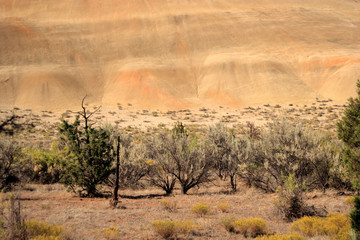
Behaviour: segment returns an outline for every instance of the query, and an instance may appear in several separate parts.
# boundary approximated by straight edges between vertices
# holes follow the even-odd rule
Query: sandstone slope
[[[341,103],[354,94],[356,80],[360,78],[360,1],[354,0],[152,0],[0,0],[0,107],[15,107],[58,110],[78,107],[83,96],[88,93],[90,103],[114,106],[130,103],[139,108],[177,109],[211,105],[224,105],[236,107],[265,104],[309,103],[316,98],[330,98]]]

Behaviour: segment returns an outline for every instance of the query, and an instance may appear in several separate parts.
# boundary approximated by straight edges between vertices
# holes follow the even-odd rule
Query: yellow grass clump
[[[190,220],[183,220],[175,221],[166,219],[164,220],[157,220],[151,223],[152,226],[155,232],[161,236],[162,238],[167,239],[171,238],[177,235],[178,234],[186,234],[190,233],[196,229],[197,229],[197,226]]]
[[[104,228],[103,230],[104,236],[106,240],[115,240],[120,239],[120,231],[118,227],[112,226],[108,228]]]
[[[355,197],[354,196],[350,196],[346,198],[344,202],[352,206],[353,206]]]
[[[60,236],[47,236],[41,235],[43,236],[39,236],[29,239],[32,240],[64,240],[64,238]]]
[[[163,220],[157,220],[153,222],[151,224],[154,229],[155,232],[165,239],[168,239],[172,237],[176,234],[175,222],[167,219]]]
[[[229,204],[228,202],[219,202],[215,205],[223,212],[228,212]]]
[[[338,239],[347,240],[351,240],[349,233],[351,229],[350,222],[349,218],[345,215],[336,213],[331,213],[326,218],[314,217],[304,217],[294,222],[291,227],[291,232],[297,232],[303,235],[308,237],[321,236],[329,236],[333,240]]]
[[[306,239],[297,233],[289,233],[291,234],[280,235],[282,234],[266,235],[260,236],[254,239],[257,240],[304,240]]]
[[[253,218],[243,219],[244,218],[237,219],[234,217],[230,217],[222,220],[222,222],[221,222],[227,231],[241,234],[245,237],[256,237],[260,235],[263,235],[268,233],[268,227],[265,221],[261,219],[257,218]]]
[[[60,237],[57,239],[61,239],[61,236],[64,230],[63,226],[59,226],[53,225],[46,223],[33,220],[26,220],[25,223],[26,228],[30,237]]]
[[[234,223],[236,222],[237,218],[233,216],[232,217],[228,217],[223,219],[221,222],[221,223],[228,232],[235,232],[235,228]]]
[[[211,214],[212,210],[211,212],[210,205],[208,204],[203,203],[199,203],[195,205],[191,208],[192,212],[201,217],[206,215]]]
[[[171,201],[167,199],[163,199],[160,201],[160,205],[166,210],[170,212],[175,212],[177,209],[177,203],[175,201]]]

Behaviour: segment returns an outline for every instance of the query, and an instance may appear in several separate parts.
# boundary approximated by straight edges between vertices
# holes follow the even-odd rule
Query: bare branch
[[[100,110],[102,106],[99,106],[99,107],[88,115],[88,117],[89,119],[92,115]]]

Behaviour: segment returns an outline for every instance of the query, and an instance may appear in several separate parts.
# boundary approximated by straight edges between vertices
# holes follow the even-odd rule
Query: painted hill
[[[78,107],[83,96],[88,93],[91,103],[109,105],[133,103],[134,107],[175,109],[211,105],[245,106],[272,103],[307,103],[317,98],[330,98],[338,102],[344,102],[350,96],[355,94],[355,84],[360,75],[360,1],[356,0],[150,0],[40,0],[36,1],[22,0],[0,0],[0,107],[14,106],[38,109],[63,109]]]

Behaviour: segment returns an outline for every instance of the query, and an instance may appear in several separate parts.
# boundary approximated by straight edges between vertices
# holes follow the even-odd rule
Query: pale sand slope
[[[135,108],[175,109],[214,105],[241,106],[265,104],[307,103],[315,98],[329,98],[342,103],[350,96],[355,96],[355,81],[360,78],[360,1],[355,0],[168,0],[0,0],[0,106],[59,110],[78,107],[83,96],[88,93],[91,104],[111,105],[132,103]]]

